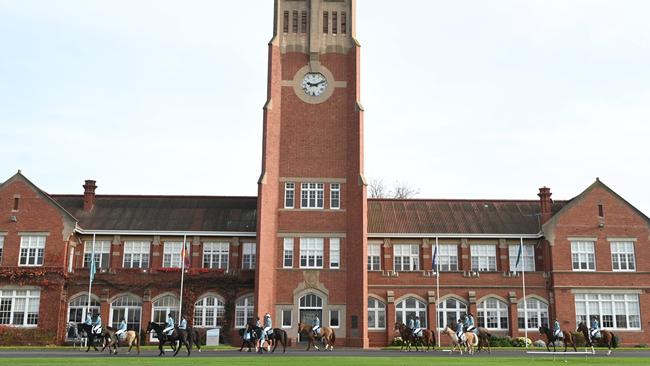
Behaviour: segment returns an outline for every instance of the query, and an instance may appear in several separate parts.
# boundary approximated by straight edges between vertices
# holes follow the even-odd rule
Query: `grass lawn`
[[[483,357],[479,358],[463,357],[366,357],[270,357],[266,356],[254,357],[221,357],[217,355],[213,358],[189,358],[183,357],[173,358],[141,357],[99,358],[95,357],[89,358],[4,358],[0,359],[4,365],[39,366],[43,365],[54,366],[112,366],[116,365],[125,366],[146,366],[169,365],[179,366],[226,365],[258,365],[265,366],[269,365],[288,366],[337,365],[370,366],[414,366],[425,365],[429,366],[433,364],[456,366],[465,365],[471,366],[496,365],[500,366],[519,365],[554,365],[558,364],[571,365],[611,365],[615,363],[622,365],[649,365],[649,360],[641,358],[590,358],[586,360],[582,357],[569,358],[565,364],[562,360],[555,361],[546,357],[538,357],[533,361],[529,358]]]

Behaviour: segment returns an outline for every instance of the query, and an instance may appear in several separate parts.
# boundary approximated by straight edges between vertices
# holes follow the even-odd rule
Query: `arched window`
[[[421,322],[421,326],[426,329],[427,325],[426,307],[424,303],[412,297],[410,297],[403,300],[397,304],[396,309],[396,321],[401,322],[408,324],[408,320],[417,316],[418,316]]]
[[[235,311],[235,327],[239,328],[243,328],[245,325],[247,323],[253,319],[254,297],[251,295],[242,298],[236,302]]]
[[[441,330],[451,323],[458,321],[462,316],[467,314],[467,304],[453,297],[449,297],[438,304],[438,326]]]
[[[194,319],[193,323],[195,327],[222,327],[225,313],[224,302],[216,296],[209,295],[201,298],[195,303],[194,312]]]
[[[385,304],[381,301],[372,297],[368,297],[368,329],[384,329],[386,325],[386,315]]]
[[[300,302],[299,300],[301,310],[302,309],[322,309],[322,298],[314,294],[309,294],[300,298]]]
[[[508,307],[506,303],[495,298],[488,298],[478,304],[477,308],[478,312],[478,325],[490,329],[508,329]]]
[[[77,323],[84,322],[85,320],[88,308],[88,295],[86,294],[84,295],[80,295],[73,298],[69,301],[68,322],[73,322]],[[90,310],[90,316],[95,312],[99,313],[100,309],[100,304],[99,300],[95,297],[91,295]]]
[[[174,321],[178,323],[179,319],[178,313],[179,305],[179,299],[172,295],[166,295],[155,299],[152,303],[152,321],[158,323],[165,323],[167,318],[167,314],[171,314],[174,319]]]
[[[526,298],[527,328],[530,329],[538,329],[541,325],[549,326],[548,311],[548,304],[535,298]],[[517,304],[518,324],[519,329],[524,329],[525,320],[524,313],[524,301],[522,300]]]
[[[111,304],[110,315],[110,319],[109,321],[112,327],[117,328],[122,318],[126,319],[127,325],[127,329],[131,330],[140,331],[141,316],[142,308],[142,303],[140,299],[131,295],[125,295],[115,299]]]

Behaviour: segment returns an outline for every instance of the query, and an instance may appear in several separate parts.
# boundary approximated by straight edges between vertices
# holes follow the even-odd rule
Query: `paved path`
[[[469,357],[465,355],[461,356],[457,354],[450,355],[450,353],[441,351],[419,352],[402,352],[395,350],[362,350],[350,348],[343,348],[330,352],[323,352],[313,351],[307,352],[302,349],[290,348],[284,355],[289,356],[320,356],[335,357],[339,356],[352,357],[364,356],[369,357]],[[39,350],[11,351],[0,350],[0,358],[15,357],[23,358],[40,357],[75,357],[109,357],[107,352],[101,353],[91,351],[87,353],[76,350],[54,349],[56,350]],[[274,354],[258,355],[254,353],[243,352],[241,353],[236,350],[204,351],[200,353],[193,349],[191,357],[274,357],[283,355],[281,351]],[[532,359],[533,355],[528,355],[524,351],[504,350],[495,350],[492,354],[482,353],[470,357],[520,357]],[[610,358],[622,357],[650,358],[650,350],[629,351],[615,350]],[[140,357],[157,357],[158,350],[142,350]],[[137,357],[135,350],[127,356],[125,348],[120,348],[117,357]],[[606,351],[598,350],[595,355],[587,357],[607,357]],[[177,357],[186,357],[186,353],[180,351]],[[553,357],[550,355],[535,355],[534,358],[545,357]],[[166,351],[166,357],[172,357],[171,351]],[[573,355],[568,357],[586,357],[583,355]]]

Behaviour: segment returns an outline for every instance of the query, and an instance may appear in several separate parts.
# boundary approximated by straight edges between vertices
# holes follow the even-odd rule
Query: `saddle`
[[[92,334],[98,335],[102,333],[103,329],[104,328],[100,326],[100,327],[95,330],[91,331],[94,333]]]
[[[273,335],[274,331],[273,333],[273,329],[269,329],[266,333],[266,335]]]
[[[413,336],[416,337],[423,337],[423,330],[421,329],[416,332],[413,332]]]

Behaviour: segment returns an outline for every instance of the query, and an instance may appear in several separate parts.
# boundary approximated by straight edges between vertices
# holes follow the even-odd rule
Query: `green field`
[[[479,358],[465,357],[376,357],[346,357],[342,356],[328,357],[286,357],[280,356],[240,357],[223,357],[215,355],[215,357],[205,358],[189,358],[180,356],[176,358],[141,357],[99,358],[95,357],[89,358],[0,358],[2,365],[40,366],[44,365],[53,366],[145,366],[172,365],[176,366],[229,365],[256,365],[265,366],[270,365],[287,366],[340,365],[367,366],[393,366],[448,365],[455,366],[468,365],[472,366],[495,365],[501,366],[520,365],[609,365],[615,364],[628,365],[649,365],[650,361],[642,358],[587,358],[579,357],[568,358],[566,363],[562,360],[554,361],[550,358],[544,357],[536,357],[534,361],[530,358],[484,357]]]

